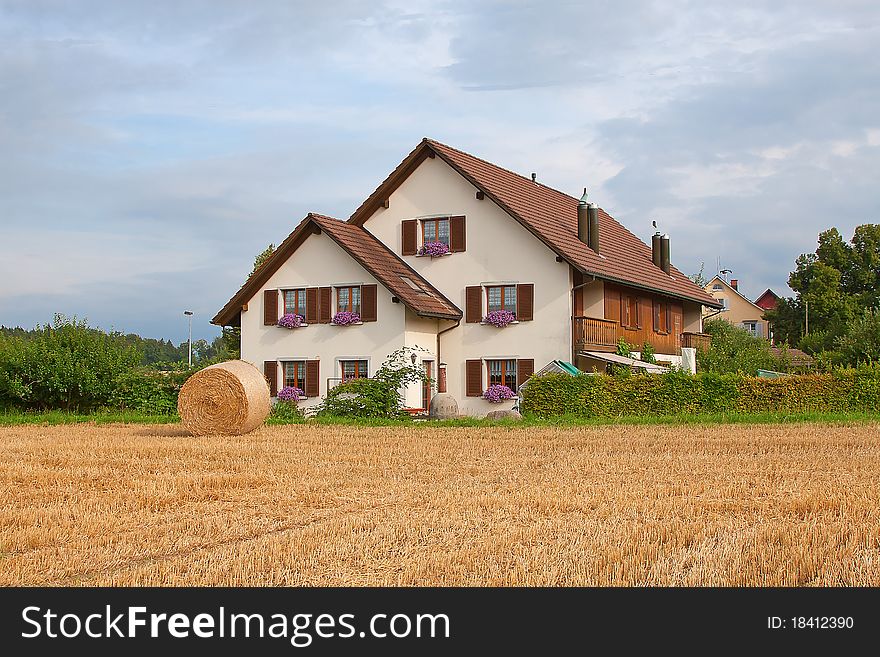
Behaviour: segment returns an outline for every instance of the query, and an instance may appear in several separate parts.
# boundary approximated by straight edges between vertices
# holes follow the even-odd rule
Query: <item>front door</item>
[[[433,377],[433,361],[428,360],[424,360],[423,364],[425,372],[425,380],[422,384],[422,408],[427,411],[429,409],[431,397],[431,389]]]

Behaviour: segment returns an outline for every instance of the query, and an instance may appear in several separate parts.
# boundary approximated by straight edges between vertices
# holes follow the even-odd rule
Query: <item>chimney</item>
[[[668,234],[663,234],[660,238],[660,267],[665,273],[669,274],[670,270],[670,242]]]
[[[730,284],[730,285],[734,290],[738,291],[738,279],[731,279]]]
[[[599,230],[598,207],[596,203],[590,203],[588,206],[588,246],[597,253],[599,252]]]
[[[584,193],[577,206],[577,217],[578,239],[584,243],[589,245],[589,217],[587,195],[587,191],[584,187]]]
[[[653,234],[652,239],[652,260],[655,266],[659,268],[661,267],[661,235],[659,231],[658,231]]]

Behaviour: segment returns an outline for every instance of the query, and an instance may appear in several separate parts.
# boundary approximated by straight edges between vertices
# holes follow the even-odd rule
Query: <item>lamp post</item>
[[[188,347],[188,365],[190,369],[192,366],[192,320],[193,312],[188,310],[184,311],[184,315],[188,317],[189,328]]]

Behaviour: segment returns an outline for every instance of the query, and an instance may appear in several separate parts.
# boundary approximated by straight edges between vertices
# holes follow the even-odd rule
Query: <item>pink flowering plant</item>
[[[298,328],[302,326],[304,322],[304,317],[298,314],[288,313],[278,319],[277,326],[289,329]]]
[[[449,252],[449,246],[443,242],[437,241],[432,241],[424,244],[420,252],[421,255],[426,255],[432,257],[437,257],[445,255]]]
[[[515,392],[505,385],[493,384],[488,387],[483,393],[482,397],[488,401],[494,403],[499,403],[503,401],[509,400],[515,397]]]
[[[332,319],[332,323],[339,326],[345,326],[359,323],[361,322],[361,318],[359,314],[355,312],[343,311],[335,314]]]
[[[508,310],[496,310],[488,313],[484,319],[484,323],[490,324],[498,328],[502,328],[513,322],[516,318],[514,313]]]
[[[290,386],[286,386],[278,390],[277,397],[280,401],[289,402],[297,402],[305,397],[303,390],[297,387]]]

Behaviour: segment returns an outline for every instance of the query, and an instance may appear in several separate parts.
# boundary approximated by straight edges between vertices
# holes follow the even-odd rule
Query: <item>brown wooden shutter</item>
[[[318,323],[318,288],[306,288],[306,309],[305,322],[310,324],[311,323]]]
[[[519,284],[517,287],[517,302],[516,319],[519,321],[528,321],[533,320],[534,310],[534,284]]]
[[[483,367],[482,360],[466,360],[466,396],[475,397],[481,396],[483,392],[482,381],[482,371]]]
[[[277,395],[278,387],[277,375],[278,365],[276,361],[264,361],[264,375],[269,385],[270,391],[270,396],[274,397]]]
[[[521,385],[530,377],[534,374],[534,359],[517,359],[517,386]]]
[[[450,218],[450,252],[464,252],[466,248],[465,216],[454,216]]]
[[[361,289],[361,320],[364,322],[370,322],[377,321],[377,285],[373,284],[369,285],[363,285]]]
[[[465,313],[466,317],[465,319],[466,323],[478,323],[482,321],[482,286],[468,286],[466,289]]]
[[[278,289],[264,290],[264,325],[276,325],[278,318]]]
[[[417,220],[404,220],[401,225],[402,235],[402,255],[416,255],[417,251]]]
[[[317,289],[319,293],[318,302],[318,323],[330,323],[332,316],[332,287],[322,287]]]
[[[319,374],[320,370],[320,361],[316,360],[306,360],[305,384],[304,394],[308,397],[318,397],[320,394],[319,390],[320,384]]]

